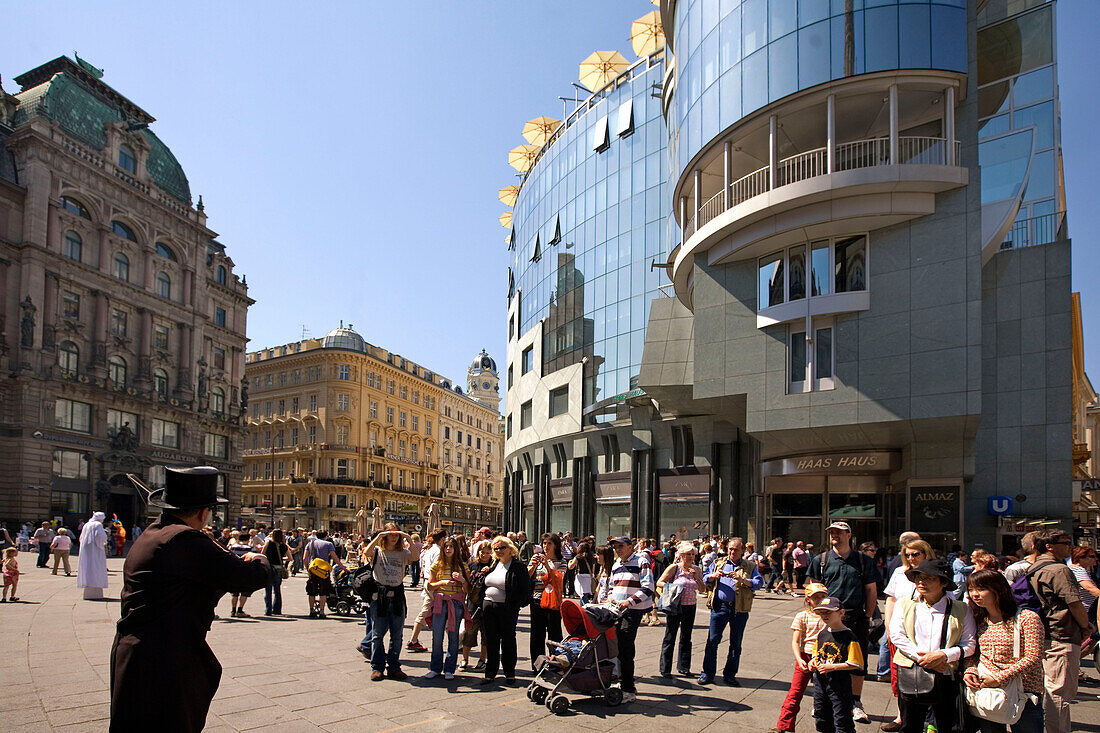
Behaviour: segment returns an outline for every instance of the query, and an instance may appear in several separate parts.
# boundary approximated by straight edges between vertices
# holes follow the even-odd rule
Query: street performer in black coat
[[[226,593],[249,593],[269,584],[270,564],[262,554],[248,553],[240,558],[224,549],[202,531],[215,505],[227,502],[218,496],[218,470],[209,466],[182,469],[165,468],[166,488],[150,492],[149,504],[163,510],[160,520],[145,530],[131,548],[124,565],[124,587],[121,594],[121,614],[111,654],[111,732],[118,733],[149,730],[191,732],[201,731],[220,679],[221,667],[205,639],[219,598]],[[150,490],[133,475],[129,478],[143,491]]]

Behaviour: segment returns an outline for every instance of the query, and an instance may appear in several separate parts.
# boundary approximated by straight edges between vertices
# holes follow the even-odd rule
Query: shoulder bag
[[[676,583],[666,583],[656,605],[658,611],[665,614],[679,614],[681,610],[681,605],[683,586]]]
[[[1018,674],[1001,687],[973,689],[964,685],[964,696],[971,713],[980,718],[1004,725],[1013,725],[1020,719],[1029,696],[1023,690],[1022,675]],[[1020,629],[1020,613],[1018,612],[1014,620],[1014,648],[1013,659],[1018,660],[1022,654],[1022,633]],[[979,676],[986,677],[991,672],[980,663],[977,668]]]
[[[897,670],[897,680],[899,693],[910,696],[915,696],[929,694],[933,690],[937,672],[926,669],[914,661],[912,665],[907,667],[898,665]],[[953,600],[948,598],[942,625],[942,632],[939,647],[942,651],[946,645],[949,628],[949,622]]]
[[[558,570],[551,570],[546,574],[545,583],[540,600],[540,607],[553,610],[560,610],[563,594],[563,581],[564,577],[562,572]]]

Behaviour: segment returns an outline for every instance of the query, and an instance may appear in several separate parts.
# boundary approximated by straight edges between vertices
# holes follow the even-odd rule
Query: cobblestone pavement
[[[477,673],[459,673],[454,681],[424,680],[429,654],[402,653],[408,681],[369,681],[369,666],[355,649],[364,631],[356,618],[308,620],[303,575],[284,582],[284,617],[263,618],[263,593],[254,594],[245,609],[255,618],[229,619],[229,599],[223,599],[208,640],[225,669],[207,721],[207,731],[239,731],[277,728],[280,733],[303,731],[428,731],[442,729],[539,731],[573,729],[635,731],[659,721],[679,732],[710,730],[766,731],[773,726],[790,681],[790,618],[800,609],[801,600],[759,593],[746,633],[739,689],[719,683],[704,689],[693,680],[657,676],[657,658],[664,628],[641,628],[638,641],[638,702],[612,709],[597,701],[579,701],[561,718],[527,700],[523,688],[531,676],[527,659],[526,611],[520,616],[520,686],[480,688]],[[119,610],[122,560],[109,559],[110,585],[106,601],[84,601],[72,578],[35,568],[33,553],[21,554],[20,603],[0,605],[0,648],[3,652],[0,718],[7,730],[27,730],[44,722],[55,731],[104,731],[108,726],[109,651]],[[861,733],[872,732],[895,711],[887,684],[868,682],[862,697],[874,724],[857,726]],[[1084,687],[1074,708],[1074,730],[1100,731],[1100,687]],[[706,612],[701,606],[694,633],[693,671],[698,672],[706,635]],[[806,697],[798,731],[813,731],[810,697]],[[420,640],[429,646],[429,632]]]

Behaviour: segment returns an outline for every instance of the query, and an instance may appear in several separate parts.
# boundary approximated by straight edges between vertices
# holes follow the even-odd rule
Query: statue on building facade
[[[31,297],[27,295],[20,305],[22,312],[22,316],[20,324],[20,346],[26,348],[33,348],[35,322],[34,315],[37,309],[33,304]]]
[[[249,399],[248,394],[248,379],[242,376],[240,391],[240,404],[242,412],[247,408]]]

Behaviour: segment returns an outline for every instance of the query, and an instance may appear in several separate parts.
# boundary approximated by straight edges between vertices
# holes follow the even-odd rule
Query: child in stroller
[[[340,616],[361,615],[366,611],[366,604],[352,589],[351,582],[356,573],[355,569],[351,570],[334,568],[332,575],[332,583],[334,590],[334,594],[327,597],[327,605],[330,611]]]
[[[550,711],[559,716],[568,710],[570,702],[566,692],[604,699],[611,707],[622,703],[622,691],[610,684],[616,676],[618,646],[614,626],[623,611],[612,605],[595,605],[581,606],[576,600],[564,599],[561,606],[561,618],[568,637],[561,642],[547,641],[548,654],[536,660],[537,674],[527,690],[527,696],[537,704],[545,704]]]

